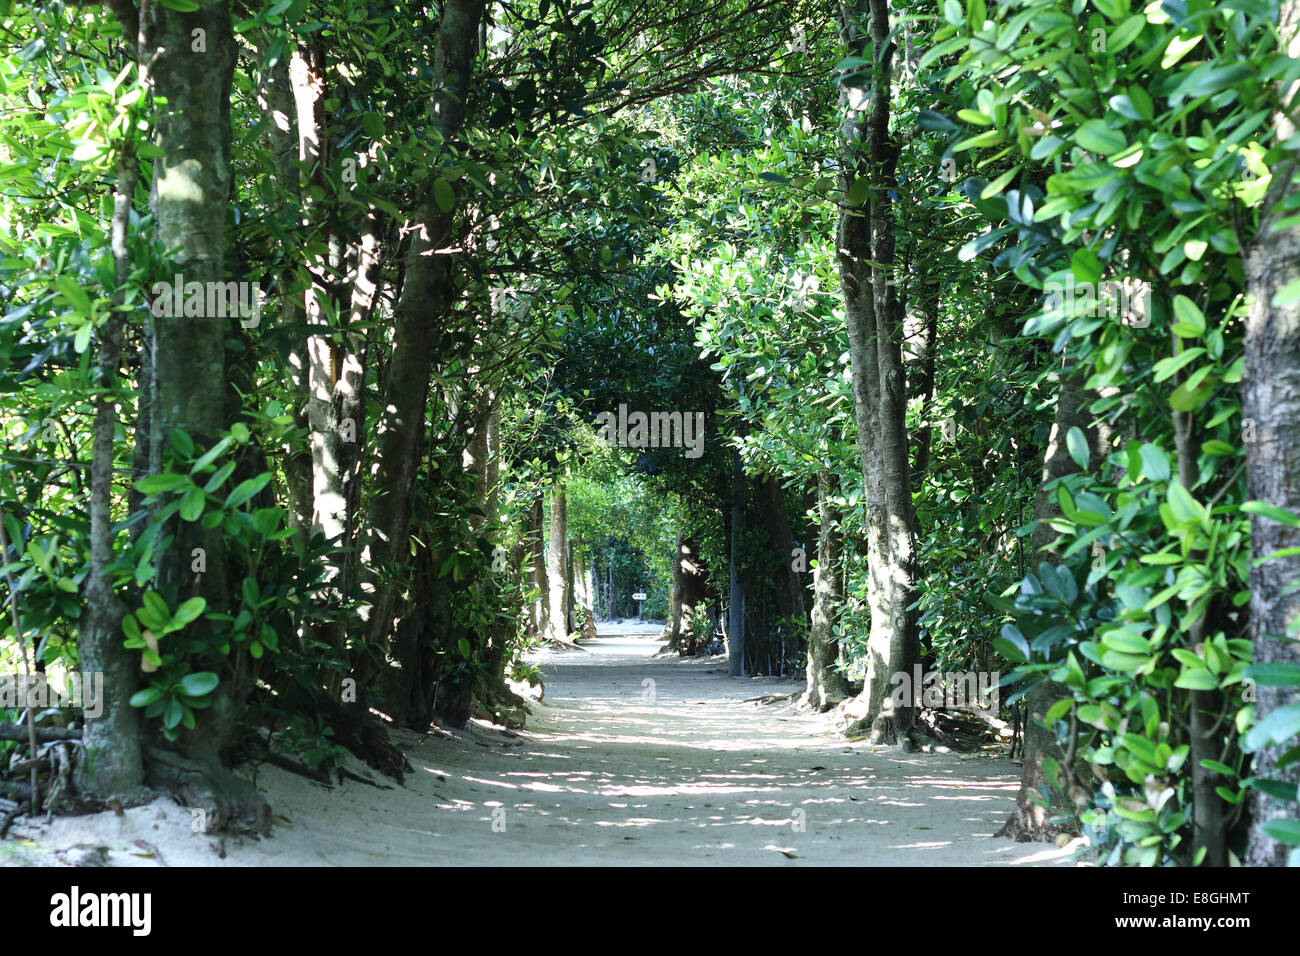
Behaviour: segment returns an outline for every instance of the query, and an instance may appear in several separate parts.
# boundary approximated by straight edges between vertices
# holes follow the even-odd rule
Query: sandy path
[[[225,859],[217,858],[215,838],[191,832],[192,813],[164,799],[118,818],[109,813],[14,828],[20,839],[0,842],[0,863],[63,862],[74,844],[107,845],[112,865],[167,865],[540,864],[1028,865],[1054,862],[1063,853],[1050,847],[991,839],[1015,800],[1017,768],[1006,760],[872,748],[836,737],[824,717],[794,714],[785,707],[744,702],[746,698],[798,689],[796,684],[770,679],[731,679],[720,660],[652,659],[658,627],[608,627],[586,651],[546,651],[534,658],[546,675],[546,698],[520,734],[507,734],[476,721],[465,732],[397,735],[415,769],[403,786],[385,790],[352,781],[331,789],[275,768],[263,767],[256,780],[278,815],[272,840],[227,840]]]

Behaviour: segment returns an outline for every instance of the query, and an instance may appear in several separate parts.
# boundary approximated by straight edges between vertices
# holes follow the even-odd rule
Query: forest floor
[[[992,838],[1013,807],[1019,770],[1009,761],[980,754],[911,753],[848,741],[834,732],[829,717],[796,713],[785,703],[759,703],[754,698],[800,691],[799,683],[771,678],[729,678],[724,658],[659,657],[658,625],[602,625],[600,637],[580,650],[544,650],[531,658],[545,673],[545,697],[519,733],[474,720],[465,730],[394,734],[414,768],[402,787],[380,777],[384,789],[350,780],[331,788],[271,766],[260,767],[255,780],[276,814],[271,839],[217,837],[192,832],[192,813],[167,797],[127,811],[17,823],[0,846],[0,864],[266,866],[289,865],[916,865],[1060,865],[1065,850]],[[367,767],[351,760],[349,769],[373,778]]]

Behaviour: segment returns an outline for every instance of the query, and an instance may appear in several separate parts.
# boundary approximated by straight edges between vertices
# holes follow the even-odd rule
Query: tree
[[[1294,636],[1300,613],[1300,594],[1295,587],[1300,568],[1300,452],[1300,302],[1293,292],[1300,287],[1300,227],[1286,211],[1300,192],[1300,171],[1292,153],[1283,152],[1271,168],[1272,182],[1266,201],[1268,213],[1263,216],[1248,256],[1247,271],[1252,302],[1245,328],[1245,369],[1242,379],[1242,413],[1251,432],[1244,432],[1248,491],[1251,500],[1262,503],[1251,515],[1250,623],[1257,688],[1255,717],[1260,748],[1255,755],[1255,775],[1293,788],[1300,784],[1300,763],[1284,761],[1284,752],[1295,744],[1285,733],[1269,730],[1300,710],[1300,654]],[[1288,854],[1281,823],[1294,812],[1265,791],[1254,794],[1255,821],[1245,862],[1254,865],[1284,865]],[[1281,6],[1278,30],[1292,57],[1300,53],[1300,4],[1288,2]],[[1278,143],[1284,143],[1297,132],[1290,108],[1275,113],[1274,130]],[[1279,92],[1283,103],[1292,107],[1295,88],[1285,84]]]

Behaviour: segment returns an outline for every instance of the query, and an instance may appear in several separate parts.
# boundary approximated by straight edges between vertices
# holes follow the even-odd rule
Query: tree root
[[[36,726],[36,738],[39,743],[60,740],[73,740],[80,741],[83,733],[81,729],[72,729],[56,726]],[[8,722],[0,722],[0,740],[7,740],[16,741],[26,744],[29,739],[27,727]]]
[[[222,766],[218,761],[191,758],[151,745],[145,749],[147,777],[150,783],[169,790],[182,806],[203,813],[198,818],[201,832],[244,832],[270,836],[271,819],[270,808],[257,792],[253,783]]]
[[[414,769],[403,753],[388,738],[385,725],[357,707],[344,708],[330,700],[318,701],[327,710],[323,715],[326,721],[334,730],[333,742],[344,747],[370,767],[402,784],[406,773]]]
[[[1060,827],[1049,823],[1036,824],[1027,819],[1022,807],[1018,805],[1001,828],[994,834],[994,838],[1010,838],[1020,843],[1031,842],[1053,843],[1060,834],[1069,832]]]
[[[332,781],[327,771],[320,768],[313,769],[282,754],[267,751],[261,757],[261,761],[265,762],[284,770],[307,778],[327,786],[332,786]]]

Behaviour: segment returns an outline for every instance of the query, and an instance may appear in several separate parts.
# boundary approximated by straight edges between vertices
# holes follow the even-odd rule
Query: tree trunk
[[[1300,301],[1278,306],[1272,304],[1275,293],[1300,280],[1300,228],[1292,222],[1278,229],[1279,220],[1292,215],[1277,206],[1296,195],[1296,162],[1288,160],[1275,166],[1265,213],[1247,259],[1247,275],[1253,299],[1246,326],[1245,369],[1241,386],[1244,419],[1255,422],[1255,440],[1246,443],[1248,497],[1300,515]],[[1254,663],[1300,664],[1300,645],[1286,639],[1300,614],[1300,593],[1294,586],[1300,579],[1300,555],[1261,561],[1280,549],[1300,547],[1300,529],[1254,514],[1252,525],[1252,562],[1250,616]],[[1245,862],[1257,866],[1281,866],[1287,863],[1288,848],[1261,830],[1261,825],[1278,817],[1295,816],[1294,802],[1289,807],[1260,793],[1253,794],[1254,823]],[[1293,740],[1255,754],[1254,776],[1283,780],[1293,787],[1300,785],[1300,762],[1278,769],[1278,758],[1297,741]],[[1256,723],[1281,707],[1300,704],[1300,687],[1256,686]],[[1295,36],[1300,19],[1300,3],[1290,0],[1282,6],[1279,28],[1292,57],[1300,57],[1300,39]],[[1279,113],[1274,120],[1279,142],[1294,136],[1295,126]]]
[[[888,0],[870,0],[872,48],[875,65],[867,141],[872,185],[870,203],[873,286],[875,305],[880,412],[880,454],[883,468],[889,527],[890,674],[908,674],[919,655],[916,616],[916,575],[915,534],[906,421],[907,391],[901,352],[903,332],[902,310],[896,284],[894,222],[890,195],[897,192],[896,167],[899,154],[888,133],[893,49],[889,36]],[[887,708],[873,726],[873,739],[891,742],[909,733],[914,719],[913,707],[894,708],[889,698]]]
[[[676,572],[679,576],[678,590],[680,601],[678,627],[675,645],[683,656],[692,656],[696,654],[706,636],[695,633],[692,626],[692,618],[696,610],[704,606],[708,599],[708,580],[706,570],[699,556],[698,547],[694,539],[688,536],[683,538],[678,550]]]
[[[739,452],[733,451],[731,524],[730,533],[730,573],[727,631],[730,677],[746,676],[745,655],[745,584],[741,573],[742,539],[744,528],[747,485]]]
[[[596,638],[597,634],[594,624],[593,589],[590,569],[586,565],[584,553],[581,547],[574,546],[572,558],[575,606],[582,609],[586,615],[586,625],[582,628],[581,636],[588,639]]]
[[[562,489],[556,488],[550,493],[550,518],[547,561],[548,597],[548,637],[552,640],[565,641],[569,635],[567,607],[568,576],[567,565],[567,520],[565,495]]]
[[[1204,864],[1216,867],[1227,866],[1225,803],[1216,791],[1218,774],[1202,764],[1205,760],[1218,761],[1222,754],[1222,734],[1217,731],[1223,701],[1218,690],[1194,690],[1190,692],[1189,738],[1193,804],[1193,851],[1205,851]],[[1174,433],[1178,467],[1178,481],[1191,493],[1197,482],[1197,460],[1201,443],[1197,435],[1193,416],[1184,412],[1174,412]],[[1188,625],[1184,643],[1189,650],[1200,646],[1205,630],[1205,615]],[[1181,349],[1179,337],[1171,333],[1175,354]],[[1184,378],[1181,372],[1174,376],[1171,385],[1177,386]]]
[[[229,109],[236,47],[227,3],[201,0],[196,11],[182,13],[160,5],[152,6],[153,101],[161,103],[155,125],[160,156],[154,161],[153,207],[159,243],[176,253],[174,266],[187,282],[223,282],[225,227],[230,191],[231,126]],[[155,324],[158,428],[151,434],[157,458],[173,427],[185,430],[200,450],[215,444],[224,425],[226,316],[206,315],[159,317]],[[232,741],[249,684],[247,668],[224,672],[208,707],[197,712],[195,728],[185,737],[186,765],[179,774],[161,773],[179,787],[187,805],[205,809],[209,829],[223,829],[231,819],[265,832],[269,820],[268,809],[249,782],[222,769],[222,750]],[[173,544],[158,556],[157,587],[172,607],[193,596],[205,597],[208,612],[225,612],[230,604],[223,532],[172,516],[169,523]],[[190,570],[196,549],[202,549],[207,570],[197,575]],[[202,617],[190,627],[197,633],[213,629]]]
[[[857,733],[889,708],[893,634],[890,600],[893,595],[891,535],[882,444],[882,404],[871,227],[870,208],[865,199],[844,208],[838,225],[837,256],[849,335],[854,413],[864,481],[868,569],[868,601],[871,619],[862,696],[866,703],[866,717],[848,730]],[[865,95],[865,78],[858,74],[841,79],[840,187],[849,196],[859,180],[871,181],[872,169],[869,141],[874,129],[869,116],[864,115],[861,100]],[[840,31],[846,55],[858,55],[869,38],[861,27],[869,15],[866,0],[849,0],[840,4]],[[881,737],[872,725],[873,741]]]
[[[683,586],[684,578],[683,557],[684,537],[679,523],[676,532],[676,540],[671,575],[672,579],[670,588],[669,617],[667,625],[667,646],[671,649],[679,649],[683,628]]]
[[[839,568],[841,537],[831,500],[831,476],[826,472],[819,472],[817,480],[817,501],[819,520],[817,567],[814,573],[814,599],[807,657],[806,686],[803,703],[817,711],[823,711],[851,696],[846,678],[835,666],[838,659],[838,647],[833,635],[833,620],[842,600],[839,584]]]
[[[267,146],[274,165],[274,177],[281,192],[290,197],[286,204],[301,201],[299,161],[305,143],[297,121],[297,107],[287,59],[281,55],[270,69],[262,74],[264,83],[258,92],[258,104],[271,118],[266,125]],[[299,546],[305,549],[309,543],[313,518],[311,450],[296,443],[283,445],[282,453],[290,515]],[[292,293],[297,281],[296,269],[286,267],[279,276],[281,317],[285,326],[296,327],[305,323],[303,295]],[[305,345],[296,345],[290,350],[288,374],[296,391],[304,397],[308,392],[307,361],[304,352]],[[305,401],[294,401],[292,409],[296,427],[307,431],[309,426]],[[269,33],[263,37],[258,53],[264,60],[275,39]],[[283,216],[286,211],[282,208],[275,212]]]
[[[1042,766],[1043,758],[1050,757],[1060,762],[1062,754],[1053,731],[1043,723],[1046,711],[1056,701],[1070,694],[1067,688],[1044,680],[1027,693],[1022,776],[1016,808],[997,835],[1012,837],[1021,842],[1052,839],[1061,829],[1048,821],[1055,814],[1068,814],[1073,811],[1062,795],[1047,786]],[[1038,560],[1055,561],[1050,549],[1055,534],[1047,522],[1059,514],[1056,495],[1044,489],[1052,481],[1079,469],[1067,449],[1066,437],[1071,427],[1079,427],[1089,439],[1092,461],[1098,461],[1104,453],[1102,438],[1095,426],[1091,428],[1086,406],[1094,396],[1083,389],[1084,374],[1063,372],[1040,485],[1033,508],[1036,524],[1031,536],[1031,550]],[[1036,801],[1046,788],[1051,804],[1047,807]]]
[[[425,429],[425,405],[428,395],[434,344],[457,294],[448,280],[455,210],[443,212],[430,195],[415,215],[405,263],[404,278],[395,309],[391,353],[381,415],[378,422],[372,494],[367,513],[368,535],[361,564],[370,570],[368,582],[372,604],[365,637],[366,644],[353,659],[353,674],[358,692],[355,710],[365,713],[365,690],[380,672],[382,658],[393,624],[393,612],[399,588],[398,565],[409,563],[409,530],[418,451]],[[478,25],[483,12],[484,0],[448,0],[441,12],[433,66],[436,86],[430,102],[431,140],[445,142],[455,137],[464,123]]]
[[[549,586],[547,578],[546,556],[547,548],[544,517],[544,495],[539,492],[533,500],[528,519],[529,560],[530,564],[529,583],[537,595],[530,603],[529,621],[533,638],[544,638],[548,636],[549,624],[548,604],[549,600]]]
[[[115,310],[105,322],[100,337],[98,363],[102,396],[97,400],[93,440],[91,480],[91,565],[86,595],[87,612],[79,632],[78,651],[82,672],[104,675],[101,716],[85,718],[81,758],[77,765],[78,785],[83,794],[100,799],[135,797],[144,780],[140,711],[128,703],[139,681],[135,655],[123,646],[120,623],[126,610],[113,591],[108,569],[113,557],[112,506],[116,419],[115,393],[122,352],[123,315]],[[111,232],[111,245],[115,263],[114,306],[123,305],[131,268],[128,247],[129,220],[139,169],[133,140],[128,140],[119,159]]]

